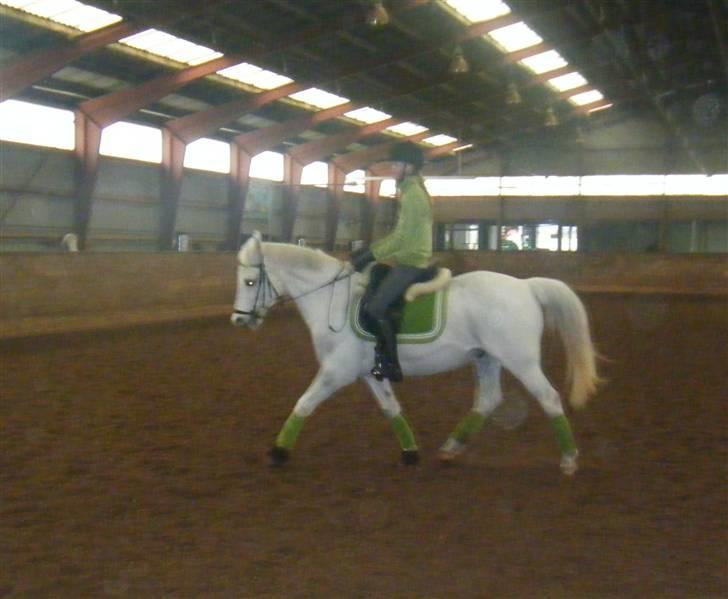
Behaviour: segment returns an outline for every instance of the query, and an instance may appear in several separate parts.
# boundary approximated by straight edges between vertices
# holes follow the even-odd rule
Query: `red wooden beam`
[[[463,145],[463,141],[456,141],[445,145],[432,148],[425,151],[425,160],[431,160],[452,153],[453,150]]]
[[[75,122],[76,133],[75,158],[75,183],[74,230],[78,238],[79,249],[83,250],[87,248],[88,235],[92,213],[92,202],[93,192],[98,177],[99,159],[99,149],[101,137],[101,129],[82,113],[77,112]]]
[[[161,175],[161,212],[158,242],[158,250],[163,251],[173,249],[178,207],[182,184],[184,169],[185,142],[166,129],[163,129],[163,159]]]
[[[234,143],[253,155],[267,150],[314,127],[319,124],[338,117],[361,106],[351,102],[310,114],[239,135],[234,138]]]
[[[297,162],[290,156],[284,156],[284,183],[283,192],[284,206],[282,215],[281,234],[282,241],[287,242],[292,241],[300,194],[300,187],[303,165]]]
[[[391,147],[396,143],[404,141],[417,142],[432,135],[432,131],[425,131],[425,132],[395,140],[339,156],[332,161],[346,173],[365,167],[374,162],[385,160]]]
[[[225,245],[225,249],[232,251],[237,250],[239,246],[242,222],[250,180],[250,173],[251,155],[233,144],[231,148],[231,170],[228,180],[228,208],[227,229]]]
[[[324,248],[329,251],[333,251],[335,246],[340,210],[344,197],[344,186],[346,174],[338,168],[332,163],[330,163],[328,173],[327,203],[326,221],[324,243]]]
[[[288,152],[295,160],[305,165],[328,156],[337,150],[344,148],[349,145],[364,137],[376,134],[391,126],[401,123],[401,119],[390,118],[376,123],[370,124],[329,136],[296,146]]]
[[[0,102],[18,95],[33,84],[51,75],[73,61],[83,56],[142,30],[148,26],[130,21],[122,21],[91,32],[80,35],[57,47],[41,50],[22,57],[16,60],[0,70]]]
[[[382,182],[381,180],[368,180],[365,184],[365,198],[361,204],[361,236],[366,246],[370,244],[373,238],[373,232],[375,224],[376,212],[376,208],[378,204]]]
[[[166,127],[187,143],[189,143],[212,133],[221,127],[245,114],[256,110],[264,106],[307,88],[307,84],[293,82],[286,85],[267,91],[261,92],[245,98],[239,99],[217,106],[205,111],[193,113],[167,122]]]

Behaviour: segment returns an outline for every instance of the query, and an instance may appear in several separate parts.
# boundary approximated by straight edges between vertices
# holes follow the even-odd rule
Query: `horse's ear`
[[[252,235],[252,237],[256,239],[258,242],[262,242],[262,237],[261,233],[257,230],[255,230]]]

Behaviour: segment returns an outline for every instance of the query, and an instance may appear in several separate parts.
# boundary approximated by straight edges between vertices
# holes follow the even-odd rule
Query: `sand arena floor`
[[[283,470],[269,469],[265,455],[289,410],[316,370],[304,325],[294,312],[279,311],[256,333],[238,330],[219,320],[9,342],[0,345],[0,597],[556,597],[724,597],[728,595],[727,309],[725,301],[589,297],[587,301],[599,347],[612,361],[602,367],[610,382],[587,408],[571,418],[582,452],[582,469],[572,481],[560,475],[555,441],[545,416],[511,379],[506,381],[509,410],[482,432],[459,464],[444,469],[435,460],[436,449],[471,403],[472,377],[468,370],[402,383],[397,391],[419,438],[423,461],[416,469],[399,466],[396,439],[362,384],[343,390],[306,424],[292,463]],[[547,342],[546,370],[560,388],[562,366],[554,342]]]

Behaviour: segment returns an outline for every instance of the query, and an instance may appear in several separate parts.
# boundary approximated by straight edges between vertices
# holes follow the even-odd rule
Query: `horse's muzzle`
[[[248,326],[251,329],[255,329],[259,327],[262,321],[262,317],[256,312],[246,312],[235,310],[230,319],[233,326],[240,327]]]
[[[234,311],[230,318],[232,325],[237,327],[241,327],[245,326],[249,324],[251,320],[251,314],[244,314],[238,311]]]

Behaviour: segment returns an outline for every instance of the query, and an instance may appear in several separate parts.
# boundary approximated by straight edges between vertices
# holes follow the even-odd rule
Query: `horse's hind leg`
[[[372,376],[365,376],[364,380],[375,397],[383,413],[389,420],[400,444],[402,452],[402,462],[407,465],[415,465],[419,460],[418,449],[413,432],[402,412],[401,407],[392,389],[390,382],[386,379],[379,381]]]
[[[502,401],[502,394],[500,381],[501,365],[499,361],[486,355],[476,359],[474,363],[477,381],[473,406],[469,414],[463,418],[439,450],[439,459],[448,463],[453,460],[465,450],[467,442],[482,428],[487,418]]]
[[[550,383],[537,364],[533,364],[528,368],[520,371],[512,369],[513,373],[536,398],[549,418],[553,427],[561,453],[561,459],[560,466],[563,473],[570,476],[578,470],[577,458],[579,453],[574,439],[569,421],[564,412],[560,396]]]

